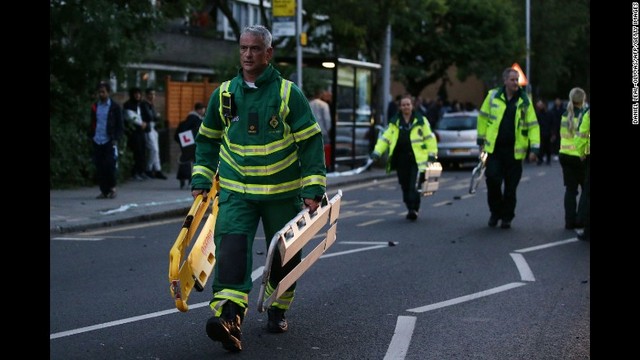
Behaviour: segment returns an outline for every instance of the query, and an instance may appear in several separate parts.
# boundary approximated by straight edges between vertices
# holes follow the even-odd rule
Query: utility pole
[[[297,37],[296,35],[297,41],[297,57],[296,61],[297,69],[297,83],[298,87],[302,90],[303,86],[302,67],[302,47],[301,43],[302,29],[302,0],[297,0],[296,11],[296,19]]]
[[[390,76],[391,58],[390,54],[391,44],[391,25],[387,24],[386,33],[384,43],[384,53],[382,91],[382,100],[381,108],[382,118],[384,119],[383,124],[384,125],[388,124],[389,119],[387,117],[386,108],[391,100],[390,89],[391,85]]]
[[[531,86],[530,67],[531,69],[530,62],[530,0],[526,0],[526,77],[528,82],[527,85],[527,93],[531,95]]]

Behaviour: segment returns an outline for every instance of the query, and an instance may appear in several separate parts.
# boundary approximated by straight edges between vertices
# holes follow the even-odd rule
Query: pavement
[[[175,173],[166,173],[168,180],[152,179],[141,181],[130,180],[117,185],[117,197],[113,199],[95,199],[100,192],[98,186],[58,190],[50,190],[50,233],[55,234],[87,231],[99,228],[173,217],[186,216],[193,202],[189,186],[181,190]],[[395,176],[394,173],[386,174],[383,168],[373,166],[366,169],[362,168],[335,172],[327,174],[327,193],[332,195],[342,186]]]

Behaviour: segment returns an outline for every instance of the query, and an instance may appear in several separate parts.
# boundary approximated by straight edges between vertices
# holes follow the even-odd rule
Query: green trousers
[[[241,194],[222,189],[219,195],[219,209],[215,227],[214,241],[216,246],[215,253],[216,259],[213,284],[214,302],[216,293],[225,290],[234,290],[249,294],[253,284],[251,276],[253,265],[253,243],[259,223],[262,222],[267,250],[275,233],[299,213],[303,205],[302,200],[297,196],[283,199],[271,200],[248,200]],[[301,262],[301,251],[283,267],[281,263],[279,252],[275,251],[270,276],[270,284],[274,287],[292,269]],[[295,282],[287,291],[291,294],[296,286]]]

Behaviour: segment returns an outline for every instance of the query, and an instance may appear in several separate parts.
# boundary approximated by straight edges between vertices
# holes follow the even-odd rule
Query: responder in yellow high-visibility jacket
[[[389,159],[386,165],[386,172],[396,169],[398,180],[402,190],[403,200],[408,210],[406,218],[410,220],[416,220],[420,206],[421,195],[417,189],[418,172],[424,173],[429,162],[436,161],[437,151],[437,141],[426,116],[414,111],[412,96],[404,96],[400,101],[400,112],[390,119],[388,126],[376,143],[370,158],[376,160],[389,149]],[[424,182],[424,175],[419,178]]]
[[[540,132],[533,104],[524,90],[518,84],[518,72],[512,68],[506,68],[502,75],[504,86],[490,90],[481,107],[477,121],[478,145],[488,153],[485,172],[487,189],[487,198],[491,215],[488,223],[489,227],[495,227],[500,219],[502,228],[507,229],[511,227],[511,222],[515,216],[516,198],[516,192],[523,170],[522,164],[527,152],[530,147],[530,161],[535,161],[539,152],[540,140]],[[502,187],[504,182],[504,192]]]
[[[293,83],[283,78],[270,63],[273,54],[272,35],[263,25],[244,27],[239,42],[241,69],[236,77],[223,83],[211,96],[203,122],[196,137],[196,156],[192,177],[192,193],[194,197],[210,189],[215,175],[220,177],[219,207],[214,233],[216,263],[214,268],[213,297],[210,303],[213,315],[206,324],[207,335],[213,340],[221,342],[225,350],[236,352],[242,350],[240,327],[248,307],[248,295],[252,287],[252,248],[258,225],[262,221],[267,249],[275,233],[281,229],[305,207],[311,212],[315,212],[326,190],[326,170],[321,130],[302,91]],[[267,310],[268,316],[267,331],[281,333],[288,330],[288,322],[284,315],[293,301],[296,287],[294,282]],[[275,287],[301,260],[300,251],[282,267],[279,251],[275,253],[266,292],[266,298],[275,291]]]
[[[590,240],[590,108],[585,111],[585,112],[581,120],[578,125],[578,131],[576,132],[575,143],[577,151],[580,157],[585,163],[585,173],[584,188],[582,196],[585,198],[584,222],[584,229],[583,233],[578,235],[578,239],[588,241]]]
[[[585,162],[582,159],[576,143],[579,124],[588,110],[586,103],[586,92],[577,86],[569,91],[569,103],[565,112],[561,118],[560,136],[561,138],[559,154],[560,163],[562,167],[563,181],[565,188],[564,201],[565,219],[565,229],[584,228],[586,206],[584,194],[584,183],[586,172]]]

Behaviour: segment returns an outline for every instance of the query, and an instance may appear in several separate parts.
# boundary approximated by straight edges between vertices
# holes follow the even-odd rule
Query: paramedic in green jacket
[[[216,263],[214,268],[213,295],[210,305],[213,315],[207,322],[206,332],[212,340],[221,342],[226,351],[236,352],[242,350],[240,326],[248,310],[248,296],[253,284],[251,276],[253,268],[252,248],[258,225],[261,219],[268,249],[271,238],[305,207],[314,212],[318,207],[326,188],[326,171],[321,130],[302,91],[292,82],[282,78],[281,74],[269,63],[273,56],[272,35],[263,25],[253,25],[243,29],[239,42],[241,69],[236,77],[223,83],[213,93],[209,101],[205,117],[196,138],[196,158],[192,175],[192,193],[194,197],[209,190],[217,173],[220,185],[219,208],[214,233]],[[268,317],[267,330],[276,333],[287,332],[288,324],[284,314],[293,302],[295,283],[267,309]],[[265,297],[270,296],[281,279],[302,260],[300,252],[283,267],[276,251]]]
[[[518,84],[519,73],[513,68],[506,68],[502,75],[504,86],[490,90],[481,107],[477,121],[478,145],[488,153],[485,171],[488,203],[491,214],[488,223],[489,227],[496,227],[500,219],[502,229],[510,229],[512,220],[515,216],[516,200],[516,192],[523,170],[523,160],[527,152],[527,148],[530,147],[530,161],[535,162],[539,153],[540,139],[540,132],[533,104],[524,90]]]

